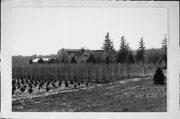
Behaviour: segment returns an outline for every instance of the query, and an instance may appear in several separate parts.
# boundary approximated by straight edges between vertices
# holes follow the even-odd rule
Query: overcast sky
[[[129,45],[133,49],[137,49],[141,37],[143,36],[146,48],[160,48],[163,37],[167,32],[167,9],[163,8],[115,8],[87,7],[89,8],[81,7],[82,8],[74,7],[61,7],[51,8],[53,7],[45,8],[30,7],[28,8],[14,8],[12,18],[12,55],[28,55],[39,54],[43,55],[56,54],[61,48],[76,49],[83,47],[90,49],[101,49],[103,43],[107,32],[110,32],[110,37],[114,44],[116,50],[118,50],[120,46],[120,38],[124,35]]]

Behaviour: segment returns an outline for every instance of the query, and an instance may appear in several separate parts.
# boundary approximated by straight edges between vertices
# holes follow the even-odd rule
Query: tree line
[[[105,60],[107,62],[105,63],[115,62],[124,64],[125,63],[153,63],[153,64],[165,62],[166,65],[167,61],[167,39],[166,35],[162,41],[162,45],[161,49],[150,49],[146,50],[146,49],[143,37],[141,37],[139,43],[138,42],[139,47],[138,48],[134,53],[131,49],[128,42],[126,41],[125,36],[122,36],[120,40],[120,47],[118,51],[115,50],[112,40],[110,39],[110,35],[108,32],[105,36],[105,38],[102,49],[104,49],[107,53],[108,54]]]
[[[166,66],[167,62],[167,38],[165,35],[164,38],[162,41],[162,47],[158,49],[153,48],[151,49],[146,49],[143,36],[141,37],[139,42],[138,43],[139,46],[137,50],[132,50],[125,38],[125,36],[122,36],[120,40],[120,46],[118,50],[115,49],[114,46],[113,42],[110,37],[110,33],[106,33],[104,42],[102,48],[103,49],[105,53],[103,55],[103,59],[102,61],[101,56],[98,57],[91,53],[86,62],[89,63],[107,63],[105,64],[117,63],[126,64],[126,63],[130,64],[139,63],[143,63],[141,64],[147,63],[160,64],[163,62],[164,62]],[[54,60],[54,59],[56,56],[54,53],[53,55],[39,56],[35,55],[31,56],[13,56],[12,59],[12,63],[15,64],[26,64],[33,59],[39,57],[40,59],[39,63],[40,62],[44,62],[42,60],[43,56],[45,58],[50,58]],[[77,63],[76,58],[74,57],[72,57],[70,61],[70,63]],[[85,50],[83,47],[81,50],[80,48],[81,56]],[[56,61],[51,61],[54,62]]]

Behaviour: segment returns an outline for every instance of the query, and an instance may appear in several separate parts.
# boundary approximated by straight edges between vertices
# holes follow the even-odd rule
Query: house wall
[[[86,62],[90,55],[90,52],[88,51],[84,51],[79,60],[80,63],[82,63]]]
[[[56,59],[60,62],[67,63],[69,63],[69,57],[66,51],[64,50],[66,49],[61,49],[57,54],[57,55]]]

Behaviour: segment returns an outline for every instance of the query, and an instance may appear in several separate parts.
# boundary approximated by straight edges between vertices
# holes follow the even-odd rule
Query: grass
[[[47,96],[37,97],[29,99],[25,99],[17,100],[12,102],[12,111],[17,112],[166,112],[167,110],[167,102],[166,85],[154,85],[152,79],[148,79],[146,80],[142,80],[134,82],[131,82],[124,84],[117,83],[113,84],[106,84],[91,89],[81,90],[73,92],[68,92],[55,94]]]

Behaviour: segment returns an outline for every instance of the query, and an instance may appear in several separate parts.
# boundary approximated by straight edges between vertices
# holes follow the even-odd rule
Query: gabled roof
[[[58,51],[57,55],[58,55],[62,52],[65,52],[70,56],[74,54],[74,56],[79,57],[80,55],[80,49],[63,49],[65,48],[61,49],[62,50]]]
[[[104,54],[105,50],[90,50],[93,55],[98,56],[102,56]]]
[[[106,50],[91,50],[89,51],[96,52],[104,52]]]
[[[39,62],[37,61],[41,58],[36,58],[31,61],[35,62]]]
[[[68,52],[66,53],[70,56],[74,54],[75,57],[80,57],[81,55],[81,49],[60,49],[62,50],[58,51],[58,54],[62,52],[63,51]],[[96,56],[102,56],[105,51],[106,50],[85,50],[85,52],[91,53],[95,55]]]
[[[68,54],[68,55],[72,55],[73,54],[77,57],[78,57],[82,54],[80,54],[80,50],[78,49],[65,49]]]
[[[45,62],[50,60],[52,58],[42,58],[43,62],[44,60]],[[31,61],[35,62],[38,62],[40,58],[36,58]]]

